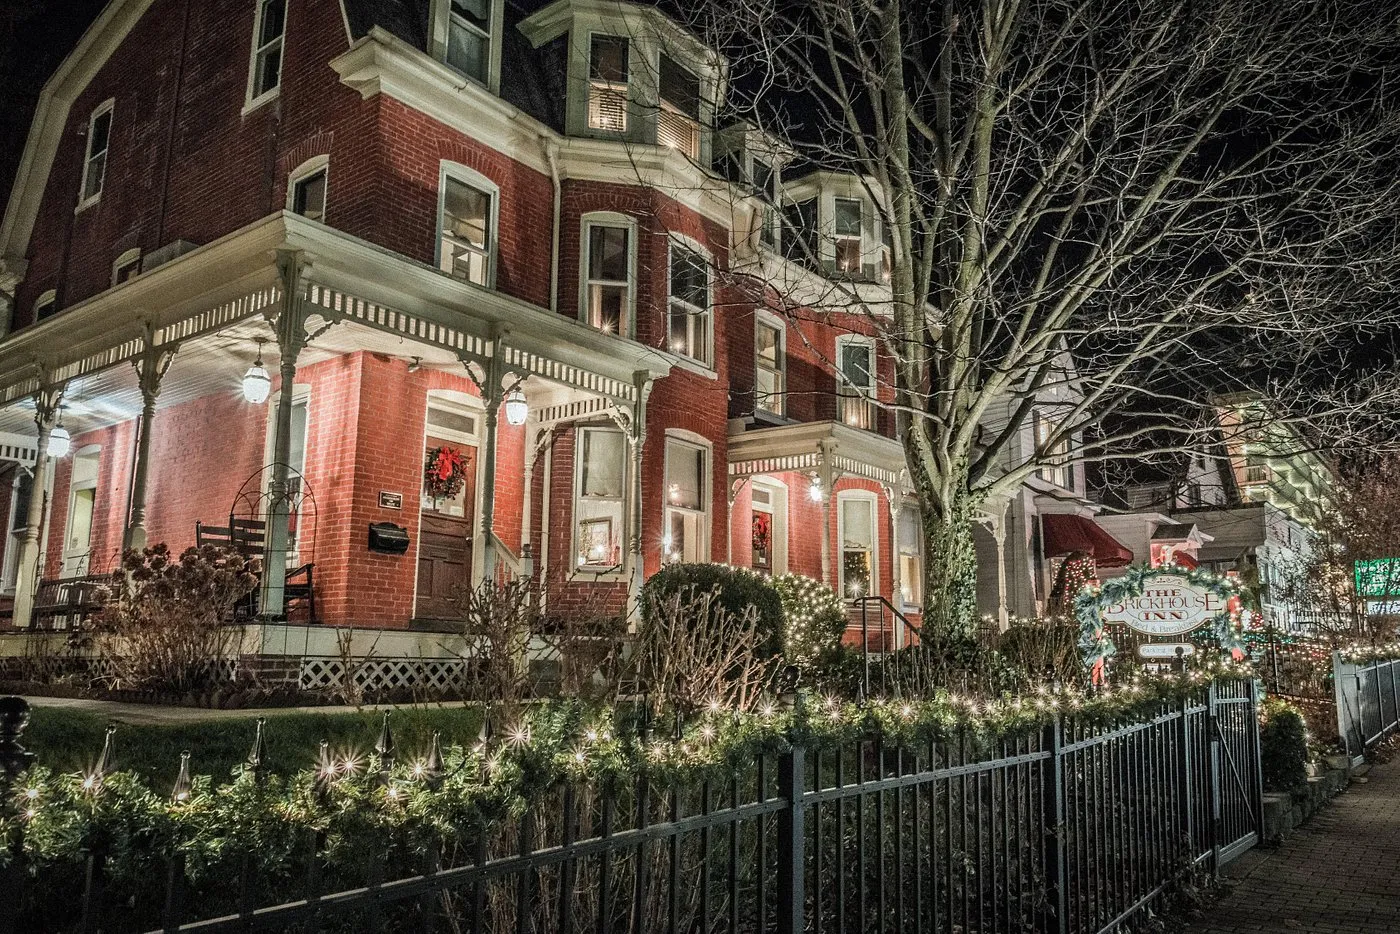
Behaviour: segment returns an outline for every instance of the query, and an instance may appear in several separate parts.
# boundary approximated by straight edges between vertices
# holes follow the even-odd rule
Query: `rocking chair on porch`
[[[236,551],[246,560],[263,557],[266,543],[266,522],[260,519],[241,518],[230,515],[227,526],[209,526],[200,521],[196,521],[196,544],[201,547],[211,545]],[[304,606],[307,614],[307,622],[316,623],[313,573],[315,564],[309,562],[287,570],[284,588],[284,609],[290,609],[293,605]],[[258,616],[260,589],[255,589],[234,608],[235,621],[248,621]]]

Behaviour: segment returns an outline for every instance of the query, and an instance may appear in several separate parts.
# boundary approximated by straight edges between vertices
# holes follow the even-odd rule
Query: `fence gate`
[[[1340,653],[1333,653],[1334,687],[1338,720],[1338,734],[1345,744],[1349,757],[1360,757],[1369,748],[1393,733],[1400,732],[1400,659],[1380,660],[1364,664],[1356,664],[1344,661]]]

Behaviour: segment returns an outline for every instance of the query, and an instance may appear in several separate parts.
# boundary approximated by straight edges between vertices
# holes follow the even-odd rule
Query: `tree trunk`
[[[979,498],[964,488],[955,488],[938,502],[927,502],[922,512],[924,544],[924,640],[934,651],[944,651],[975,640],[978,615],[978,568],[973,533]]]

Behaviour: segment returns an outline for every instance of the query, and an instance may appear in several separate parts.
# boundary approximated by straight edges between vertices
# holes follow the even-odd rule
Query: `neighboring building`
[[[724,92],[724,61],[654,9],[610,0],[561,0],[530,12],[505,2],[249,0],[113,0],[45,88],[0,232],[0,293],[14,294],[9,323],[0,322],[0,467],[4,586],[14,626],[28,627],[59,581],[112,571],[124,545],[164,541],[177,550],[243,520],[267,538],[260,611],[270,620],[396,629],[432,628],[452,613],[452,593],[491,574],[541,577],[551,614],[617,612],[663,562],[710,560],[825,579],[843,593],[884,595],[911,613],[921,602],[920,540],[888,397],[890,367],[867,316],[826,312],[777,316],[773,294],[756,294],[744,269],[799,288],[838,281],[877,307],[889,265],[878,211],[858,178],[824,174],[783,182],[781,158],[740,128],[714,140],[708,126]],[[468,469],[462,492],[439,500],[422,495],[425,453],[443,446],[460,452]],[[325,651],[322,636],[269,622],[256,633],[266,654]],[[797,251],[762,205],[783,191],[807,247]],[[405,655],[427,650],[428,637],[392,643]],[[1048,477],[1045,489],[1081,490],[1082,481]],[[284,574],[312,563],[315,578]]]

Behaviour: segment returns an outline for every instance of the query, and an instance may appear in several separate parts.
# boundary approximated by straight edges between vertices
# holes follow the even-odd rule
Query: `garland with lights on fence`
[[[791,691],[751,712],[725,708],[714,703],[687,718],[676,712],[659,725],[637,704],[634,711],[588,707],[575,701],[541,705],[497,733],[489,712],[474,742],[444,747],[436,734],[429,749],[401,759],[386,717],[371,757],[332,752],[324,742],[315,765],[288,779],[268,774],[262,724],[259,720],[248,763],[229,781],[216,785],[184,754],[173,790],[158,794],[132,773],[119,771],[120,744],[110,729],[98,764],[90,773],[61,775],[37,766],[18,778],[0,804],[0,839],[19,842],[30,871],[65,865],[100,842],[112,873],[135,872],[150,859],[181,854],[192,879],[213,872],[240,852],[251,852],[269,870],[289,860],[303,830],[326,834],[328,858],[351,855],[368,835],[394,833],[422,848],[520,814],[558,782],[606,782],[643,776],[662,782],[695,782],[738,773],[761,754],[781,752],[794,742],[818,750],[876,734],[890,747],[962,738],[987,742],[1036,732],[1063,715],[1082,723],[1120,723],[1152,716],[1165,704],[1185,701],[1214,679],[1252,677],[1250,667],[1217,660],[1180,675],[1138,676],[1115,688],[1086,693],[1072,688],[1044,687],[1024,696],[989,700],[944,693],[927,700],[887,698],[857,704],[833,697],[805,699]],[[0,847],[0,862],[14,858],[10,847]]]
[[[1146,580],[1160,576],[1174,576],[1184,579],[1188,584],[1207,589],[1223,599],[1227,608],[1211,617],[1206,625],[1222,650],[1227,651],[1237,661],[1245,657],[1245,645],[1242,638],[1245,611],[1238,609],[1239,585],[1235,580],[1201,569],[1189,569],[1176,565],[1153,566],[1137,565],[1127,569],[1124,574],[1100,583],[1086,585],[1074,600],[1075,613],[1080,625],[1080,648],[1094,684],[1103,683],[1108,660],[1118,653],[1102,615],[1103,607],[1139,597],[1144,593]]]
[[[429,450],[425,459],[423,480],[425,493],[432,499],[452,499],[461,491],[466,481],[466,458],[459,449],[448,446],[440,446]]]

